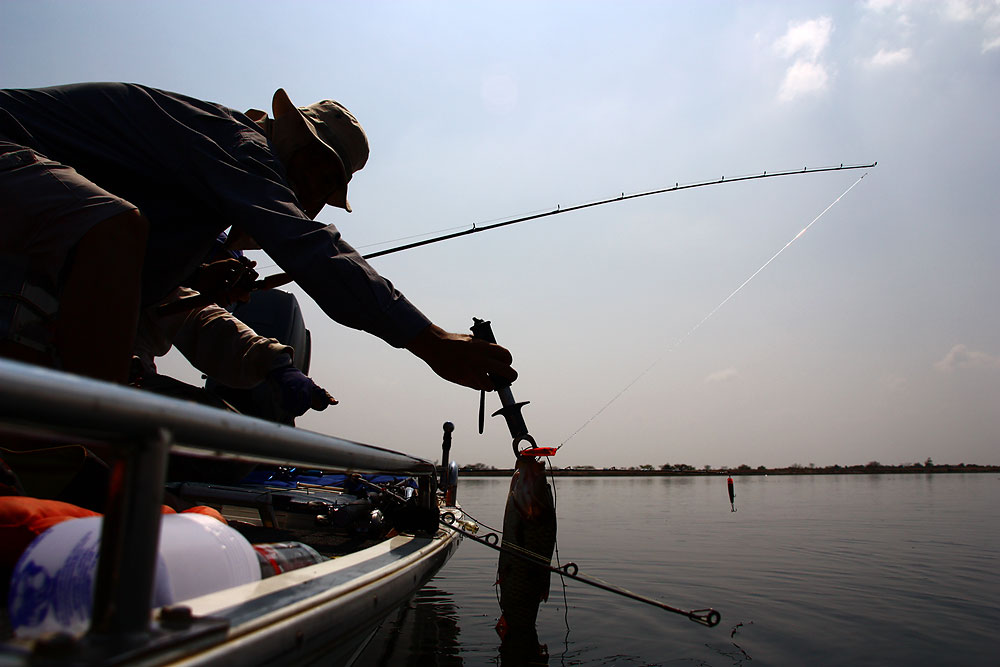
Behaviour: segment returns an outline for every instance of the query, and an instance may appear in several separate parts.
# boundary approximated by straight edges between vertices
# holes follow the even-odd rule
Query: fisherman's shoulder
[[[265,148],[270,151],[266,137],[257,125],[242,112],[217,102],[201,99],[184,94],[135,83],[99,84],[118,86],[118,93],[127,96],[139,106],[148,100],[154,112],[169,116],[192,129],[227,144],[232,140],[237,144],[247,143],[257,148]]]
[[[93,108],[106,107],[124,113],[132,112],[170,116],[185,115],[183,111],[193,114],[206,114],[230,118],[239,113],[221,104],[196,98],[188,95],[140,83],[128,82],[80,82],[33,88],[16,88],[0,90],[6,97],[45,106],[73,105],[81,111]]]
[[[133,90],[152,89],[138,84],[119,82],[77,82],[40,87],[20,88],[7,88],[0,91],[9,96],[34,99],[40,101],[46,100],[55,103],[68,98],[73,99],[92,97],[98,98],[102,97],[110,99],[129,95]]]

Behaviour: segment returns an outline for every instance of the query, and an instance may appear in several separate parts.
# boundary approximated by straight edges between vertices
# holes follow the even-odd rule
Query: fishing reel
[[[503,416],[506,422],[512,438],[512,448],[516,457],[527,456],[549,456],[555,453],[555,448],[539,448],[534,439],[529,433],[521,411],[528,401],[518,402],[514,399],[511,389],[511,382],[489,373],[489,378],[493,383],[503,406],[491,416]],[[473,325],[471,329],[473,337],[492,343],[497,343],[489,321],[473,318]],[[481,391],[479,417],[479,434],[484,433],[485,413],[485,391]],[[521,449],[521,443],[527,443],[527,447]]]
[[[252,260],[241,255],[200,265],[188,280],[186,286],[195,290],[198,294],[182,297],[170,302],[157,306],[157,315],[163,317],[173,315],[183,312],[203,308],[212,303],[225,304],[234,301],[246,301],[252,291],[257,289],[259,275]]]
[[[370,481],[358,474],[351,474],[348,479],[351,490],[356,493],[361,493],[365,489],[365,498],[373,504],[385,518],[390,526],[400,533],[424,533],[433,535],[437,530],[439,522],[439,512],[436,502],[430,507],[426,506],[419,494],[406,480],[379,484]]]
[[[241,293],[249,294],[255,287],[255,283],[259,277],[259,273],[255,269],[255,262],[241,254],[234,257],[228,257],[201,265],[196,271],[192,281],[192,287],[202,294],[209,295],[219,301],[226,301],[230,295]]]

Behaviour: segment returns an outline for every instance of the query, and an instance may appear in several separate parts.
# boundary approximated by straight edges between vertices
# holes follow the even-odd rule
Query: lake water
[[[725,477],[556,478],[559,557],[577,563],[581,572],[682,608],[716,608],[723,620],[716,628],[702,627],[685,618],[569,580],[564,587],[554,574],[549,600],[540,607],[537,626],[540,642],[547,645],[549,665],[998,665],[1000,655],[1000,475],[984,474],[933,474],[735,477],[737,513],[730,512]],[[485,665],[501,663],[494,625],[500,613],[494,586],[497,552],[466,539],[456,555],[410,604],[388,619],[361,658],[360,665]],[[509,480],[497,478],[461,479],[459,501],[479,520],[499,528]]]

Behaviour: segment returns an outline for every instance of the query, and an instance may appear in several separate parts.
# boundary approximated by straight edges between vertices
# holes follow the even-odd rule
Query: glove
[[[329,405],[334,405],[338,402],[323,389],[314,383],[312,379],[305,375],[294,366],[289,365],[273,369],[268,375],[268,380],[278,389],[281,400],[281,407],[290,414],[297,417],[302,415],[311,408],[322,411]]]

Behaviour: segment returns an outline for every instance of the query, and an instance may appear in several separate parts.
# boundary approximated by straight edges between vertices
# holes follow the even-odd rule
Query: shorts
[[[31,148],[10,141],[0,134],[0,253],[26,258],[28,271],[34,280],[56,291],[61,283],[61,274],[71,252],[81,238],[93,227],[104,220],[137,208],[129,202],[110,193],[88,180],[71,167],[49,159]]]

